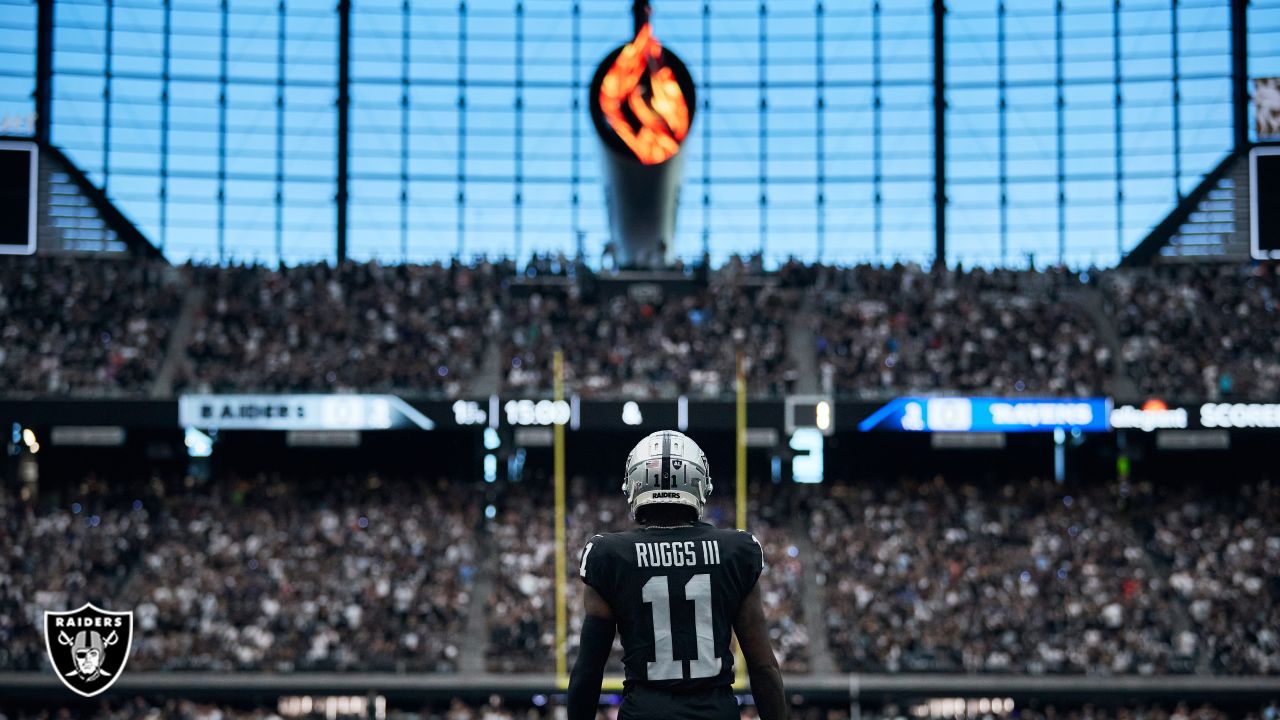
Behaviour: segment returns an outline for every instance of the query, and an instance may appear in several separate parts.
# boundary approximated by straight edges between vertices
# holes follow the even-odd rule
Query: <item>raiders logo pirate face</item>
[[[45,612],[46,645],[51,663],[62,681],[69,689],[85,697],[91,697],[103,692],[116,681],[127,663],[132,637],[132,612],[107,612],[88,603],[76,610],[65,612]]]

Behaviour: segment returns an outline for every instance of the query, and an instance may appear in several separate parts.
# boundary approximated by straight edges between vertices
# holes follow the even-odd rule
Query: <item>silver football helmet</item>
[[[622,490],[628,501],[633,520],[639,508],[651,504],[666,503],[689,506],[695,509],[698,519],[702,518],[706,501],[713,487],[705,454],[695,442],[678,431],[666,430],[652,433],[637,444],[627,457]]]

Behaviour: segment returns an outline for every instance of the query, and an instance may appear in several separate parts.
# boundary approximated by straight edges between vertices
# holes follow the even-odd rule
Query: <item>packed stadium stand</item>
[[[180,392],[383,392],[453,400],[487,386],[508,396],[544,397],[552,391],[551,352],[563,348],[568,392],[594,399],[732,398],[735,359],[741,352],[748,396],[785,398],[808,376],[829,396],[861,400],[946,392],[1041,397],[1174,397],[1185,400],[1269,399],[1277,389],[1277,270],[1274,266],[1192,265],[1101,270],[927,270],[915,265],[841,267],[793,262],[768,272],[749,258],[708,273],[707,283],[669,296],[598,292],[549,261],[432,265],[170,266],[158,261],[45,257],[0,260],[4,338],[43,337],[42,343],[5,342],[0,367],[13,397],[142,398]],[[446,480],[406,472],[220,469],[211,476],[158,466],[125,477],[108,472],[6,485],[0,495],[0,672],[41,672],[47,666],[41,612],[103,597],[136,613],[130,671],[311,674],[329,672],[539,676],[555,655],[555,527],[546,481],[492,485],[465,473]],[[769,565],[761,584],[770,637],[784,671],[803,678],[829,673],[1231,678],[1280,676],[1280,494],[1270,474],[1249,473],[1225,485],[1190,476],[1164,483],[1148,475],[1083,473],[1064,483],[1025,473],[987,473],[984,478],[832,471],[824,485],[806,488],[752,477],[748,520]],[[628,524],[614,480],[587,473],[570,479],[566,541],[571,558],[591,534]],[[277,709],[143,698],[112,702],[83,717],[273,717]],[[1192,705],[1055,710],[1020,706],[1019,717],[1245,718],[1262,711]],[[468,701],[403,717],[502,717],[513,712]],[[567,628],[581,623],[581,589],[572,560],[566,568]],[[711,523],[733,525],[732,499],[720,494],[707,509]],[[565,652],[570,665],[577,656],[577,636],[568,632]],[[621,673],[619,646],[607,671]]]
[[[1204,486],[1172,487],[1145,482],[1066,488],[1034,478],[986,487],[935,479],[832,488],[815,503],[812,535],[819,548],[826,588],[831,646],[844,669],[868,671],[1061,672],[1161,674],[1182,673],[1268,674],[1280,671],[1280,647],[1275,634],[1275,563],[1280,560],[1280,544],[1273,510],[1278,488],[1265,481],[1218,492]]]
[[[92,476],[67,493],[78,500],[49,513],[6,493],[2,499],[7,550],[0,602],[3,606],[4,668],[37,669],[45,662],[38,606],[75,606],[94,598],[112,597],[133,607],[138,630],[129,666],[141,670],[266,670],[280,672],[352,669],[455,672],[476,557],[475,543],[476,497],[442,502],[455,494],[448,483],[434,485],[421,478],[263,476],[219,478],[215,485],[182,486],[189,478],[153,479],[126,489]]]
[[[747,351],[744,370],[753,395],[781,395],[795,382],[795,371],[788,362],[785,332],[787,315],[795,310],[794,295],[785,298],[767,285],[749,285],[734,277],[717,274],[706,289],[690,296],[654,301],[625,296],[588,299],[573,290],[552,295],[535,295],[526,301],[513,300],[506,309],[510,335],[504,352],[505,386],[512,391],[546,395],[551,390],[551,352],[564,345],[571,389],[587,397],[605,395],[644,398],[685,395],[718,397],[731,394],[737,353]]]
[[[1062,485],[1026,476],[989,484],[936,478],[832,483],[818,491],[757,483],[749,523],[765,550],[764,602],[776,651],[788,672],[803,673],[812,669],[810,634],[825,631],[832,657],[843,671],[904,672],[1280,675],[1280,487],[1266,480],[1220,489],[1210,482],[1173,485],[1143,481]],[[0,575],[0,670],[36,670],[45,662],[39,612],[103,596],[134,609],[139,629],[130,666],[139,670],[398,671],[459,672],[468,626],[489,628],[481,649],[488,670],[509,673],[544,671],[554,643],[554,526],[548,493],[518,486],[500,494],[491,520],[481,506],[489,490],[474,483],[372,473],[364,476],[223,476],[204,483],[177,477],[129,484],[91,477],[30,502],[7,490],[0,498],[7,549]],[[592,533],[625,528],[629,522],[621,497],[604,489],[613,483],[577,478],[567,538],[576,552]],[[805,563],[813,563],[822,613],[815,628],[806,612]],[[723,499],[707,512],[712,523],[731,524],[732,510]],[[569,577],[571,621],[580,606],[576,577]],[[473,593],[481,574],[493,584],[487,598]],[[788,509],[801,509],[809,537]],[[481,625],[467,625],[473,613],[484,613]]]
[[[1105,394],[1127,381],[1137,395],[1199,399],[1270,397],[1280,388],[1276,327],[1280,274],[1275,266],[1194,266],[1096,271],[925,270],[915,265],[837,267],[793,264],[774,272],[746,273],[729,267],[713,274],[706,288],[685,296],[645,298],[583,294],[575,285],[553,285],[527,295],[509,292],[516,269],[512,263],[383,266],[372,262],[287,268],[191,266],[174,269],[157,262],[45,258],[0,260],[4,293],[3,333],[5,338],[43,337],[39,344],[7,342],[0,354],[0,369],[14,393],[137,396],[150,394],[166,362],[174,365],[174,389],[201,392],[284,392],[392,391],[432,397],[462,397],[488,372],[504,391],[534,396],[551,394],[552,350],[564,349],[568,391],[589,397],[731,396],[736,356],[741,353],[750,394],[778,398],[796,389],[798,377],[814,375],[837,396],[880,397],[917,392],[980,392],[998,395],[1082,396]],[[813,347],[811,369],[791,349],[796,335]],[[181,326],[184,346],[173,353],[167,339]],[[188,302],[194,311],[188,320],[177,313]]]
[[[530,671],[545,667],[549,649],[554,641],[554,520],[550,505],[532,503],[529,493],[517,491],[509,496],[497,513],[488,537],[495,589],[486,601],[490,632],[486,653],[486,665],[489,670],[499,672]]]
[[[1280,19],[1280,0],[718,2],[380,1],[0,0],[0,720],[698,720],[682,693],[712,685],[721,714],[746,720],[1280,720]],[[589,538],[647,520],[627,503],[657,502],[648,541],[587,557]],[[722,564],[718,543],[665,545],[666,534],[722,538],[740,548]],[[708,524],[752,534],[690,530],[675,503],[695,506]],[[643,712],[656,682],[673,712]],[[586,622],[599,594],[615,624]],[[621,637],[646,636],[624,669]],[[605,668],[599,693],[587,664],[598,655]]]
[[[1213,399],[1248,398],[1275,398],[1280,391],[1280,336],[1276,332],[1280,310],[1280,274],[1274,266],[1190,264],[1108,273],[1102,283],[1109,308],[1123,342],[1121,360],[1126,371],[1147,395]]]
[[[163,260],[81,259],[66,256],[0,257],[0,385],[7,393],[54,394],[70,393],[115,396],[146,393],[156,378],[168,347],[167,343],[183,294],[183,284],[177,272]]]
[[[198,267],[187,271],[204,295],[186,350],[188,369],[180,385],[202,391],[292,391],[325,392],[358,390],[397,391],[457,396],[481,365],[488,331],[501,322],[495,314],[500,293],[501,271],[493,265],[383,265],[367,263],[332,267],[322,264],[273,269],[258,266]]]
[[[977,269],[928,272],[915,265],[887,267],[824,268],[810,291],[820,319],[816,341],[822,373],[841,394],[871,394],[978,391],[1006,395],[1026,393],[1073,397],[1095,394],[1107,386],[1113,363],[1110,348],[1099,339],[1093,320],[1070,295],[1082,285],[1077,275],[1060,269],[1043,273]]]

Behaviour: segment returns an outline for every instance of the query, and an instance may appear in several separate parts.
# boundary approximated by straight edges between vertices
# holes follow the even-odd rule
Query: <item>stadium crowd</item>
[[[258,266],[198,267],[189,270],[206,295],[186,350],[188,369],[183,376],[183,387],[203,391],[325,392],[351,390],[417,392],[453,397],[460,394],[483,360],[486,335],[503,322],[497,310],[503,267],[488,264],[412,265],[385,266],[374,263],[347,263],[334,268],[321,264],[274,269]]]
[[[388,476],[283,477],[268,473],[207,481],[155,478],[126,490],[95,476],[32,501],[19,490],[0,490],[0,670],[38,670],[45,662],[40,613],[103,598],[134,609],[137,628],[129,667],[148,670],[308,670],[459,671],[463,651],[484,652],[484,665],[496,672],[545,671],[554,647],[554,523],[549,498],[526,489]],[[812,666],[810,632],[824,632],[835,663],[846,671],[1275,675],[1280,666],[1280,487],[1265,480],[1228,487],[1137,482],[1061,485],[1032,478],[986,483],[907,478],[755,493],[749,525],[761,542],[768,566],[761,582],[774,646],[788,672],[804,672]],[[572,486],[567,538],[575,553],[592,533],[630,526],[624,503],[598,482],[577,479]],[[806,611],[806,568],[810,562],[821,595],[816,618]],[[489,636],[476,642],[466,634],[469,613],[484,612]],[[707,509],[711,523],[732,524],[728,499],[718,497]],[[570,577],[571,628],[580,606],[579,583]],[[795,516],[804,517],[812,552],[795,535]],[[493,583],[482,598],[474,587],[481,572]]]
[[[940,478],[834,486],[811,499],[811,531],[826,592],[826,627],[832,652],[845,670],[1129,674],[1183,673],[1270,674],[1280,673],[1280,641],[1276,634],[1280,530],[1276,509],[1280,489],[1268,482],[1245,483],[1241,488],[1173,487],[1140,482],[1067,488],[1037,479],[991,485],[951,483]]]
[[[438,502],[450,494],[446,485],[378,477],[288,478],[267,475],[223,478],[207,487],[157,479],[130,495],[92,477],[72,494],[77,502],[41,509],[5,492],[0,579],[0,669],[34,670],[45,666],[41,611],[77,607],[84,601],[110,598],[117,606],[133,608],[136,627],[129,668],[140,670],[360,670],[450,672],[456,670],[475,564],[474,527],[479,510],[467,501]]]
[[[508,494],[487,527],[486,537],[489,544],[490,568],[495,586],[486,601],[489,621],[489,637],[486,652],[486,668],[494,672],[528,672],[546,668],[552,657],[550,650],[554,645],[555,610],[554,557],[554,515],[551,505],[534,502],[532,494],[521,489]]]
[[[823,268],[810,291],[819,318],[816,330],[817,353],[825,389],[845,394],[864,395],[941,391],[1078,396],[1097,394],[1105,388],[1112,369],[1111,350],[1099,340],[1092,320],[1070,296],[1070,287],[1079,284],[1076,275],[1064,272],[1033,273],[985,269],[927,271],[914,264],[886,267]]]
[[[122,497],[99,503],[96,499],[110,493],[106,483],[94,476],[87,477],[75,491],[52,499],[47,503],[37,503],[8,484],[0,485],[0,670],[34,670],[46,666],[42,611],[72,609],[88,601],[117,597],[151,531],[144,512]]]
[[[1180,643],[1202,659],[1201,668],[1220,675],[1280,674],[1280,484],[1244,483],[1234,492],[1220,493],[1190,492],[1171,493],[1152,512],[1154,534],[1150,547],[1160,573],[1167,573],[1178,617]]]
[[[538,258],[521,271],[513,261],[412,265],[366,263],[172,268],[156,261],[124,262],[44,257],[0,260],[0,384],[18,393],[146,394],[154,388],[183,299],[194,300],[192,326],[174,369],[176,390],[221,392],[383,391],[451,398],[466,394],[486,367],[487,382],[513,394],[547,395],[552,389],[552,350],[564,349],[568,389],[585,397],[719,397],[733,393],[735,358],[741,352],[750,394],[775,397],[795,390],[802,373],[787,336],[810,331],[822,390],[860,398],[937,391],[1078,396],[1106,394],[1126,372],[1143,396],[1175,396],[1179,399],[1270,398],[1280,391],[1280,341],[1275,334],[1280,278],[1275,266],[1194,265],[1094,272],[934,269],[911,265],[835,267],[792,262],[767,273],[758,262],[734,259],[709,275],[707,285],[688,294],[640,284],[619,295],[563,259]]]
[[[804,563],[813,561],[812,557],[803,557],[793,536],[791,518],[768,499],[753,499],[749,504],[749,529],[762,547],[767,569],[760,579],[764,610],[774,651],[784,672],[803,673],[811,669],[809,650],[810,638],[804,603]]]
[[[507,304],[506,321],[511,329],[504,349],[505,387],[518,393],[549,394],[553,385],[552,352],[558,346],[564,350],[567,388],[585,397],[608,396],[642,399],[678,396],[717,397],[733,394],[737,355],[741,353],[749,391],[754,395],[781,395],[793,388],[798,374],[787,356],[786,329],[789,314],[794,311],[794,294],[784,294],[769,285],[749,283],[726,273],[717,273],[707,288],[686,297],[626,294],[586,299],[577,288],[539,294]]]
[[[44,256],[4,257],[0,262],[0,387],[6,393],[55,395],[70,392],[98,395],[138,394],[149,389],[163,363],[167,340],[184,292],[177,271],[162,261],[85,260],[76,257]]]
[[[1280,268],[1267,266],[1245,267],[1234,265],[1192,264],[1107,273],[1102,286],[1122,340],[1121,359],[1128,373],[1147,396],[1191,397],[1212,400],[1239,398],[1275,398],[1280,391],[1280,335],[1276,331],[1280,308]]]

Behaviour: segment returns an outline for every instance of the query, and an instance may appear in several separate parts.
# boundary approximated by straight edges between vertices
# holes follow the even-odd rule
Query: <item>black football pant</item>
[[[726,686],[691,694],[675,694],[638,685],[626,693],[619,711],[618,720],[740,720],[739,707],[731,688]]]

